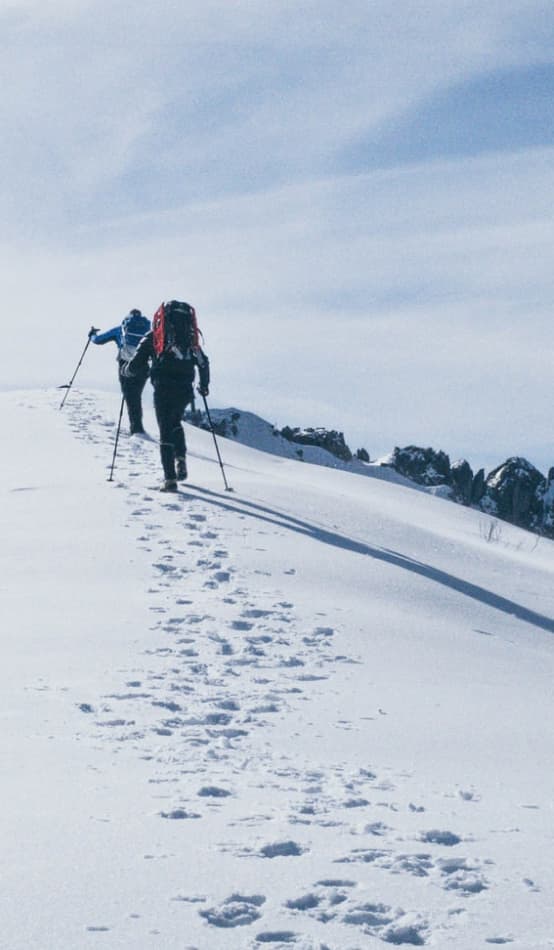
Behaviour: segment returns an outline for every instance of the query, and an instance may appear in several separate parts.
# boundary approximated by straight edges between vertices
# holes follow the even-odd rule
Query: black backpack
[[[194,307],[184,302],[173,300],[166,303],[162,303],[154,315],[152,323],[154,352],[158,358],[170,354],[177,360],[190,359],[192,352],[198,349],[199,343],[199,334]]]

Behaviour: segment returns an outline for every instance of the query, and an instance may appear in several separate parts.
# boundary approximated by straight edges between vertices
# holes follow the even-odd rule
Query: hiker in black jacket
[[[208,358],[199,345],[195,311],[190,305],[175,300],[160,306],[153,319],[152,330],[143,337],[134,356],[123,370],[126,376],[141,376],[150,365],[150,376],[154,392],[154,404],[160,435],[160,452],[164,475],[163,491],[177,491],[177,481],[187,479],[186,444],[182,420],[186,406],[193,401],[193,387],[196,369],[199,375],[199,393],[205,396],[209,393],[210,370]]]

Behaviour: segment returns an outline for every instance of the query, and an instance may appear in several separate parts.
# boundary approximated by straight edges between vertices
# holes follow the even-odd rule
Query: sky
[[[430,445],[489,469],[511,455],[525,455],[545,472],[553,463],[550,325],[553,290],[554,8],[549,0],[350,0],[204,0],[139,2],[0,0],[1,79],[0,216],[3,304],[10,342],[2,387],[52,386],[69,381],[93,324],[108,330],[133,306],[151,316],[162,299],[179,298],[195,304],[213,370],[212,403],[255,411],[276,424],[340,428],[353,450],[363,445],[373,459],[399,445]],[[115,351],[95,349],[88,352],[77,381],[83,386],[115,387]]]

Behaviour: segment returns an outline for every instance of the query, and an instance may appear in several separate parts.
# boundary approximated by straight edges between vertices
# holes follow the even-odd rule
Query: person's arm
[[[152,358],[154,354],[153,341],[153,334],[150,330],[141,340],[133,357],[125,366],[123,371],[123,375],[129,377],[147,373],[149,366],[149,362]]]
[[[94,328],[92,328],[89,334],[89,338],[94,344],[103,345],[106,343],[113,341],[120,347],[121,345],[121,326],[117,326],[103,333],[93,332]]]
[[[195,350],[195,361],[199,374],[199,386],[198,388],[201,395],[206,396],[209,394],[210,373],[210,367],[209,360],[207,356],[199,346]]]

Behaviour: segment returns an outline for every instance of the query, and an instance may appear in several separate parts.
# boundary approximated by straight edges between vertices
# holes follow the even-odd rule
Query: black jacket
[[[192,385],[194,381],[195,369],[198,368],[200,385],[201,389],[208,389],[210,380],[209,359],[200,347],[189,348],[183,355],[178,351],[163,352],[159,357],[155,352],[153,342],[153,332],[149,331],[142,339],[135,354],[124,369],[124,376],[141,376],[150,365],[150,375],[153,386],[168,384]]]

